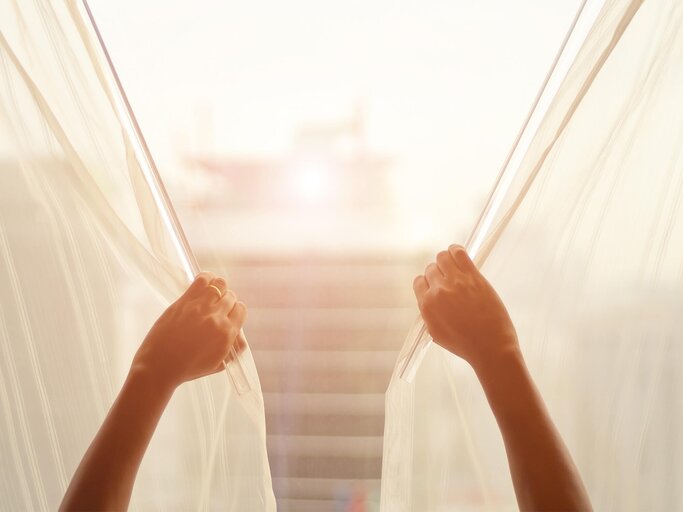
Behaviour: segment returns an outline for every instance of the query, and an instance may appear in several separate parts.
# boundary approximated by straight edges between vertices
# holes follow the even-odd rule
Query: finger
[[[223,315],[228,315],[232,310],[237,302],[237,298],[235,293],[231,290],[227,290],[221,298],[216,304],[217,308],[217,313]]]
[[[240,332],[233,345],[234,351],[231,349],[227,357],[226,362],[230,362],[234,360],[236,355],[239,356],[246,348],[246,342],[244,338]]]
[[[454,260],[449,251],[440,251],[437,255],[436,260],[437,266],[444,276],[451,277],[455,276],[459,270]]]
[[[230,349],[229,352],[224,361],[222,361],[212,370],[196,378],[198,378],[215,374],[225,370],[226,368],[226,364],[234,361],[236,353],[239,356],[246,348],[246,341],[240,333],[237,337],[233,345],[235,349],[234,351]]]
[[[200,296],[202,292],[206,289],[207,285],[213,280],[215,276],[212,272],[203,271],[196,275],[194,280],[186,290],[181,297],[182,298],[190,300],[194,299]]]
[[[450,253],[459,269],[464,272],[472,272],[477,270],[476,266],[469,256],[465,248],[456,244],[452,244],[449,248],[448,252]]]
[[[237,302],[228,315],[228,318],[231,325],[230,333],[227,339],[227,352],[225,358],[228,358],[232,347],[238,339],[243,337],[241,330],[247,315],[247,309],[243,302]]]
[[[425,277],[430,287],[436,286],[439,282],[443,280],[444,276],[440,269],[435,263],[431,263],[426,267],[425,272]]]
[[[220,292],[222,297],[227,291],[228,289],[228,283],[223,277],[217,276],[210,283],[210,285],[214,286],[219,289]]]
[[[238,301],[232,309],[228,315],[228,317],[232,324],[240,329],[242,327],[246,319],[247,313],[247,309],[245,304]],[[234,340],[230,340],[231,342]]]
[[[239,354],[244,351],[247,347],[247,343],[243,333],[241,330],[240,333],[237,338],[235,346],[235,351]]]
[[[413,282],[413,290],[416,297],[419,305],[421,304],[423,295],[428,291],[429,285],[427,281],[423,275],[418,275]]]
[[[227,282],[221,277],[215,277],[206,287],[198,298],[197,300],[207,306],[217,303],[221,300],[227,290]]]
[[[215,292],[218,297],[215,301],[216,303],[220,301],[225,295],[228,290],[228,283],[224,278],[220,277],[216,277],[209,283],[208,287],[210,290]]]

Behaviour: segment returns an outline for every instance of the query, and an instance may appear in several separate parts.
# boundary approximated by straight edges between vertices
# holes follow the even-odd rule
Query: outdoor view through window
[[[93,14],[199,266],[224,276],[250,311],[244,329],[252,353],[243,359],[255,389],[252,356],[264,396],[267,458],[279,512],[379,512],[383,457],[386,471],[385,434],[385,396],[401,347],[418,314],[411,283],[442,248],[465,241],[478,220],[505,160],[582,1],[350,1],[89,0]],[[509,308],[530,367],[585,480],[596,510],[672,510],[683,504],[676,482],[683,478],[679,432],[682,426],[680,326],[683,232],[679,208],[682,106],[668,101],[683,82],[674,61],[683,57],[682,36],[671,27],[683,16],[674,2],[647,0],[608,59],[599,59],[628,2],[615,0],[590,19],[605,30],[586,30],[572,65],[540,128],[487,233],[485,271]],[[1,408],[6,436],[0,443],[0,508],[56,509],[72,473],[128,372],[131,358],[154,320],[188,283],[157,199],[149,195],[134,136],[122,129],[112,93],[90,62],[102,59],[78,37],[92,38],[91,29],[71,22],[80,2],[0,0],[0,272]],[[432,345],[414,381],[406,472],[414,509],[509,510],[516,507],[501,437],[469,366]],[[137,480],[131,507],[143,510],[236,509],[253,487],[270,489],[261,437],[247,435],[261,405],[232,414],[239,397],[225,390],[233,384],[223,372],[178,390],[156,433]],[[254,461],[238,468],[230,460]]]

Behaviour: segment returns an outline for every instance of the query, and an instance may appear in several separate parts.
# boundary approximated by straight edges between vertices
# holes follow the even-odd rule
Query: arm
[[[125,510],[129,502],[138,468],[159,420],[176,387],[186,381],[219,371],[237,337],[246,315],[246,309],[227,288],[226,281],[203,271],[184,294],[164,312],[151,329],[136,354],[123,387],[77,469],[63,499],[60,510]]]
[[[433,339],[449,351],[466,360],[473,368],[485,392],[503,437],[511,474],[519,507],[523,511],[590,511],[591,505],[575,465],[551,419],[528,371],[519,346],[515,330],[505,307],[493,288],[480,273],[463,248],[455,245],[438,254],[436,262],[429,265],[424,273],[414,280],[414,289],[420,310]]]

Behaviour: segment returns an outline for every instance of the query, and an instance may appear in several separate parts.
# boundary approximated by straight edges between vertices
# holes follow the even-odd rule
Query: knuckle
[[[197,317],[201,316],[202,312],[202,308],[198,303],[194,302],[189,304],[184,308],[185,315],[186,314],[192,317]]]
[[[450,289],[445,286],[438,286],[434,291],[435,294],[437,298],[443,298],[447,296],[451,293]]]
[[[246,313],[247,309],[245,304],[239,301],[237,301],[235,305],[235,310],[236,316],[238,319],[243,317]]]
[[[227,288],[227,282],[224,278],[220,277],[217,277],[213,279],[212,284],[218,287],[219,288]]]
[[[432,262],[427,268],[425,273],[428,279],[430,279],[430,287],[433,280],[440,278],[443,274],[436,262]]]
[[[208,271],[203,271],[196,275],[195,282],[202,284],[208,284],[214,277],[213,273],[212,273]]]
[[[434,288],[431,295],[432,295],[432,300],[435,302],[440,302],[444,300],[448,295],[448,291],[444,288],[440,286]]]
[[[220,337],[220,341],[221,345],[225,347],[229,351],[231,345],[234,338],[232,325],[227,324],[226,325],[222,332]]]
[[[418,309],[423,317],[424,319],[425,315],[425,312],[428,310],[429,306],[427,299],[426,301],[426,296],[417,302]]]
[[[425,322],[429,325],[433,322],[434,314],[434,309],[430,301],[424,301],[420,308],[420,312],[422,317]]]
[[[210,332],[214,334],[219,333],[224,330],[224,323],[223,319],[218,316],[214,315],[210,315],[205,318],[204,323],[205,328]]]
[[[227,330],[227,343],[231,343],[236,339],[239,334],[240,330],[239,326],[233,323],[231,323]]]
[[[449,252],[451,253],[453,258],[461,265],[470,261],[469,255],[464,247],[460,246],[452,246],[451,245],[452,249],[449,248]]]
[[[215,316],[211,315],[205,317],[203,321],[203,325],[208,329],[213,330],[218,330],[219,328],[218,320]]]
[[[454,257],[452,258],[457,258],[462,257],[463,253],[467,254],[464,247],[461,245],[454,244],[448,247],[448,252]]]
[[[424,294],[422,302],[422,308],[425,309],[430,309],[433,305],[437,297],[434,289],[430,289]]]

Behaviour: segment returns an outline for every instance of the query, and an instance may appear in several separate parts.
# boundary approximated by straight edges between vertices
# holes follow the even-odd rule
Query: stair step
[[[278,350],[253,350],[253,356],[259,370],[264,372],[283,373],[315,372],[322,370],[345,373],[351,379],[355,373],[380,372],[386,374],[392,372],[397,355],[397,351],[344,351]]]
[[[266,424],[268,432],[274,434],[299,435],[313,435],[378,436],[383,435],[384,427],[384,421],[383,410],[381,412],[371,416],[348,415],[338,414],[313,415],[304,413],[276,415],[266,412]]]
[[[276,495],[281,499],[295,498],[309,500],[324,500],[330,496],[341,495],[347,496],[359,490],[364,490],[367,492],[378,490],[380,486],[380,479],[375,479],[361,480],[332,478],[328,479],[322,478],[273,478],[273,487]]]
[[[245,328],[252,349],[275,349],[346,350],[399,350],[412,324],[417,317],[417,309],[412,308],[378,308],[371,310],[341,310],[308,308],[304,309],[250,309]]]
[[[415,299],[410,286],[412,281],[394,286],[386,286],[370,288],[366,285],[334,284],[320,284],[312,285],[305,283],[298,283],[285,286],[274,286],[270,284],[255,286],[233,286],[241,301],[250,307],[267,308],[370,308],[409,307],[415,304]]]
[[[325,351],[330,350],[373,350],[398,351],[401,347],[409,330],[413,317],[406,317],[400,327],[381,329],[327,328],[308,328],[300,327],[296,329],[286,328],[265,327],[256,323],[250,316],[245,327],[250,344],[253,350],[260,349],[268,350],[288,348]]]
[[[355,479],[362,480],[379,478],[381,474],[382,457],[344,457],[314,456],[297,456],[291,455],[286,458],[277,457],[272,452],[269,456],[271,472],[273,477],[322,478]]]
[[[312,370],[303,375],[299,372],[290,372],[285,371],[273,372],[259,372],[262,390],[267,393],[271,392],[280,393],[284,392],[301,393],[323,393],[346,394],[351,393],[364,394],[368,393],[373,394],[386,392],[391,376],[391,371],[373,372],[353,372],[352,378],[348,372],[335,371],[331,368]]]
[[[277,499],[277,508],[278,512],[339,512],[339,501],[332,499],[326,500],[288,499]]]
[[[375,459],[382,457],[382,436],[327,436],[267,435],[267,441],[268,451],[271,456],[319,457],[342,458]]]
[[[314,393],[264,393],[264,399],[267,412],[273,414],[318,414],[322,415],[333,414],[341,414],[349,416],[383,414],[385,397],[383,393],[371,394],[335,394],[337,395]]]

